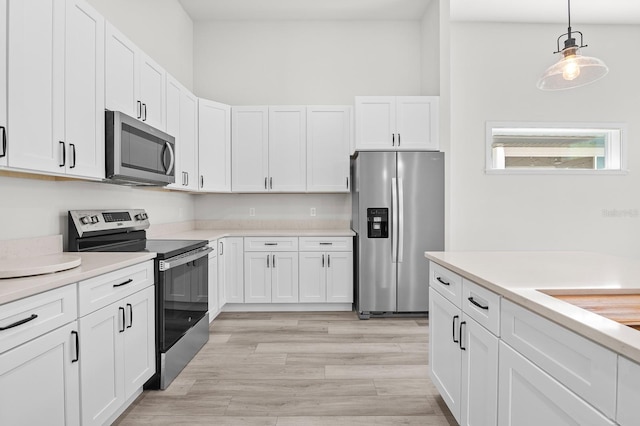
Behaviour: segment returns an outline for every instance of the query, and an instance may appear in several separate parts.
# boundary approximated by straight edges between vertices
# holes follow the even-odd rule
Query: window
[[[589,173],[620,172],[625,169],[624,161],[626,125],[618,123],[611,124],[541,123],[509,123],[487,122],[487,137],[486,168],[487,172],[527,172],[566,173],[585,172]]]

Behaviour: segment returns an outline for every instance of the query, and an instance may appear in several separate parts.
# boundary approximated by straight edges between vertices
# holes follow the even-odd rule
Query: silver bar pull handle
[[[398,253],[398,263],[403,262],[403,251],[404,219],[404,201],[403,179],[399,178],[398,181],[398,231],[397,235]]]
[[[267,268],[271,267],[270,266],[270,256],[271,255],[267,254],[266,259]]]
[[[264,186],[265,190],[268,189],[267,182],[268,178],[266,177],[265,176],[264,182]]]
[[[398,249],[398,245],[397,224],[396,224],[398,213],[397,183],[396,178],[392,178],[392,184],[391,193],[392,199],[391,218],[391,222],[392,256],[392,262],[395,263],[397,262]]]
[[[273,179],[271,176],[269,179],[269,186],[270,188],[268,189],[273,189]]]
[[[276,261],[275,254],[273,254],[272,257],[272,264],[273,268],[276,268]]]
[[[323,253],[322,258],[322,266],[324,269],[325,263],[325,257]]]
[[[349,189],[349,177],[346,177],[346,188]]]
[[[330,254],[327,254],[327,266],[329,269],[330,265]]]

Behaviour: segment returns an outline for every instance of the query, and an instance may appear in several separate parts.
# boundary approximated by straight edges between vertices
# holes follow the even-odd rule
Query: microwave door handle
[[[173,149],[168,141],[165,141],[165,145],[163,149],[162,156],[162,161],[163,167],[165,167],[165,175],[171,175],[173,171],[175,159],[175,157]],[[170,163],[168,167],[164,166],[164,153],[168,148],[170,155]]]

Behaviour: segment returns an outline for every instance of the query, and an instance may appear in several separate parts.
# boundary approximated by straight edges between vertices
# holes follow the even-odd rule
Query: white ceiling
[[[567,23],[567,0],[450,0],[450,11],[451,19],[455,21],[478,21],[548,23]],[[571,5],[571,17],[572,25],[589,24],[635,24],[640,23],[640,0],[572,0]]]
[[[429,3],[436,0],[179,0],[183,7],[194,21],[211,20],[418,20],[422,18]],[[450,0],[451,20],[458,21],[532,22],[567,23],[567,0]],[[571,7],[572,23],[576,26],[593,23],[640,24],[640,0],[573,0]]]
[[[425,12],[427,5],[433,0],[179,0],[183,7],[194,21],[203,20],[414,20],[421,19]]]

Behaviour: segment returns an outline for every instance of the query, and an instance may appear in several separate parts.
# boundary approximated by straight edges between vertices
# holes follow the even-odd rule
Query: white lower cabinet
[[[304,303],[353,303],[353,262],[352,241],[351,237],[300,237],[299,242],[300,249],[299,256],[300,279],[299,286],[299,302]]]
[[[616,424],[542,370],[506,344],[501,341],[500,347],[499,382],[499,425],[528,426],[551,425],[557,426],[570,425],[612,425]]]
[[[78,354],[75,337],[77,333],[77,324],[75,321],[0,355],[0,425],[51,425],[70,426],[79,424],[79,409]]]
[[[243,263],[244,257],[244,246],[242,237],[226,237],[218,240],[218,273],[219,285],[222,290],[220,304],[222,306],[227,303],[244,303],[244,267]]]
[[[637,425],[640,418],[640,365],[619,355],[618,360],[617,402],[617,414],[616,419],[618,424],[622,426],[628,426]]]
[[[155,319],[154,287],[151,286],[119,301],[113,303],[80,319],[80,380],[82,392],[81,407],[83,425],[105,424],[123,405],[155,372]]]
[[[456,419],[460,424],[461,399],[462,355],[459,345],[459,329],[461,310],[446,299],[431,287],[429,293],[429,367],[431,379],[448,407]]]
[[[217,251],[218,245],[217,241],[213,241],[209,245],[213,250],[208,256],[208,298],[209,322],[211,323],[219,313],[221,308],[220,303],[218,279],[218,258]]]
[[[0,306],[0,425],[80,425],[78,366],[77,288],[76,283],[8,303]]]
[[[245,303],[298,303],[298,252],[246,252],[244,261],[245,269]]]
[[[474,319],[479,315],[477,310],[482,310],[484,317],[499,318],[500,298],[492,292],[481,293],[484,297],[480,299],[478,286],[473,282],[459,280],[463,285],[457,287],[450,299],[446,298],[431,285],[429,292],[429,362],[431,379],[458,423],[465,426],[478,425],[496,425],[498,405],[498,349],[499,339],[494,328],[490,330]],[[462,294],[466,295],[461,308],[450,301],[459,299]],[[453,280],[459,277],[451,273]]]

